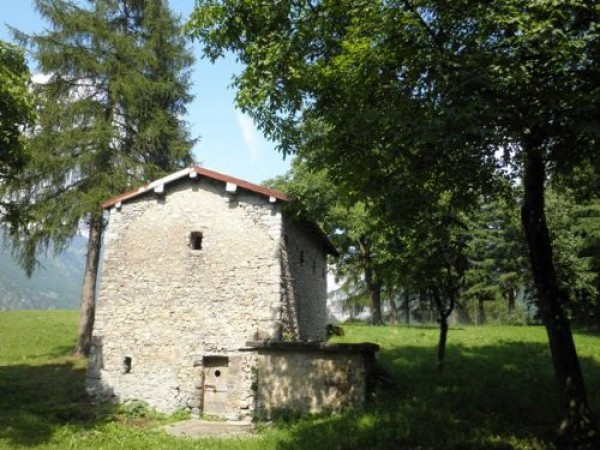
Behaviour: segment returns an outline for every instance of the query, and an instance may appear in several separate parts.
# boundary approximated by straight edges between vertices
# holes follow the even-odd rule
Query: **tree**
[[[16,37],[31,48],[41,70],[50,77],[46,83],[36,85],[39,119],[29,141],[32,156],[23,175],[11,185],[11,190],[21,198],[21,209],[27,213],[27,224],[12,234],[21,262],[29,273],[34,269],[37,255],[47,250],[51,242],[56,251],[62,251],[85,222],[90,232],[83,285],[77,354],[88,354],[90,347],[95,307],[96,283],[104,223],[101,202],[151,178],[189,163],[192,141],[181,117],[190,98],[188,72],[193,59],[180,32],[179,23],[162,0],[98,0],[83,7],[76,3],[62,0],[36,0],[35,5],[42,17],[51,23],[51,28],[43,33],[28,36],[15,30]]]
[[[448,328],[448,320],[455,308],[464,286],[466,273],[469,265],[467,254],[470,237],[466,221],[462,215],[455,213],[452,208],[447,208],[447,196],[440,196],[438,208],[438,213],[429,218],[424,218],[414,223],[412,229],[403,228],[401,252],[395,259],[396,270],[402,273],[406,284],[420,287],[428,293],[440,326],[440,334],[437,353],[437,366],[441,371],[444,367]]]
[[[466,275],[465,298],[470,299],[479,305],[479,319],[484,317],[484,303],[504,299],[509,317],[515,307],[517,291],[530,283],[530,276],[527,264],[527,249],[519,218],[518,189],[507,184],[504,194],[498,198],[483,198],[478,209],[471,215],[469,226],[472,237],[469,247],[469,255],[470,267]],[[478,319],[478,324],[484,321]]]
[[[8,222],[17,222],[18,210],[14,209],[14,204],[2,194],[2,185],[15,179],[22,170],[27,161],[28,153],[26,147],[26,141],[23,134],[24,130],[31,125],[34,118],[34,104],[33,97],[29,90],[30,76],[22,50],[13,45],[0,41],[0,198],[0,212]]]
[[[573,220],[567,222],[569,232],[577,244],[578,256],[583,260],[576,263],[579,268],[584,268],[583,276],[577,276],[583,283],[578,282],[577,285],[581,288],[575,296],[582,297],[581,293],[588,294],[583,296],[579,305],[571,305],[571,313],[576,315],[580,321],[596,328],[600,327],[600,193],[600,172],[599,161],[595,160],[596,166],[590,163],[580,166],[566,177],[555,178],[552,182],[552,187],[557,197],[567,199],[568,212],[557,209],[558,217],[562,218],[570,212]],[[588,295],[595,291],[595,300],[590,301]],[[569,245],[568,239],[564,244]],[[563,280],[563,289],[565,285]]]
[[[281,190],[298,199],[300,203],[293,204],[294,214],[301,216],[305,214],[318,221],[340,252],[335,264],[337,277],[346,280],[347,292],[353,292],[349,301],[368,295],[371,300],[371,323],[375,325],[383,325],[382,306],[383,273],[387,263],[385,259],[388,254],[382,224],[374,218],[368,206],[363,202],[350,200],[330,180],[327,170],[312,171],[301,157],[293,161],[291,170],[284,176],[265,181],[269,186]]]
[[[540,313],[547,330],[563,419],[559,430],[565,438],[576,440],[597,437],[564,304],[566,300],[559,289],[545,213],[545,187],[549,174],[567,173],[585,161],[598,161],[600,92],[596,81],[600,76],[598,23],[600,12],[594,2],[575,0],[544,2],[505,0],[496,2],[425,0],[363,1],[281,1],[273,4],[244,0],[200,0],[187,29],[203,41],[205,55],[214,60],[227,51],[234,51],[246,68],[235,80],[238,104],[258,122],[267,135],[281,142],[280,149],[287,154],[302,148],[318,164],[328,169],[337,183],[362,196],[381,201],[400,220],[412,219],[410,206],[424,202],[431,192],[451,191],[456,207],[473,204],[474,198],[489,190],[499,163],[499,151],[523,179],[522,225],[525,231]]]

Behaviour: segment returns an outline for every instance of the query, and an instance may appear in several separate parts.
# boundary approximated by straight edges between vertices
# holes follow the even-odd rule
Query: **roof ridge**
[[[165,185],[187,176],[194,178],[194,174],[198,174],[207,178],[233,184],[246,190],[278,200],[285,201],[289,201],[289,197],[283,192],[253,183],[225,174],[199,166],[194,165],[185,168],[148,183],[134,190],[117,195],[101,203],[102,209],[109,209],[117,204],[137,197],[153,190],[158,192],[162,190]]]

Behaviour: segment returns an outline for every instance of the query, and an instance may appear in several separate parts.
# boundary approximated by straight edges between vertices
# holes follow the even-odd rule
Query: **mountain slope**
[[[80,237],[75,238],[65,252],[54,257],[52,254],[40,260],[41,264],[30,279],[12,257],[9,246],[1,244],[3,238],[0,233],[0,310],[27,309],[70,309],[78,307],[84,266],[87,239]]]

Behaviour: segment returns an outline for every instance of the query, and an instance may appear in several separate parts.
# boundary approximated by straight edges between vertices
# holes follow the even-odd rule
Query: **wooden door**
[[[227,384],[228,374],[228,357],[205,357],[203,366],[204,376],[204,386],[203,413],[205,414],[221,416],[229,412],[228,403],[228,388]]]

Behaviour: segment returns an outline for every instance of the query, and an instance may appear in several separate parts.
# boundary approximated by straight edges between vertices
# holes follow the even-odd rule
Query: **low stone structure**
[[[199,167],[193,167],[175,173],[137,190],[114,198],[102,204],[109,214],[103,250],[100,284],[87,382],[88,392],[100,399],[121,401],[132,399],[144,401],[159,411],[171,412],[182,408],[235,420],[254,416],[262,384],[256,380],[257,373],[263,373],[265,382],[277,375],[268,368],[271,360],[279,368],[283,359],[275,354],[266,355],[264,348],[248,350],[247,341],[281,342],[285,340],[299,342],[323,341],[326,331],[326,255],[336,251],[321,230],[309,220],[298,221],[287,215],[282,205],[290,201],[285,194]],[[329,364],[334,372],[340,372],[345,362],[339,361],[313,363],[320,368]],[[303,362],[289,357],[287,363],[299,367]],[[357,395],[346,396],[349,402],[360,403]],[[282,406],[270,398],[269,405]]]
[[[296,414],[312,414],[326,412],[339,412],[350,407],[362,407],[366,399],[367,385],[374,363],[374,356],[380,347],[371,343],[352,344],[299,343],[284,342],[249,342],[248,347],[257,354],[256,387],[256,417],[263,419],[270,419],[277,415],[292,412]]]

